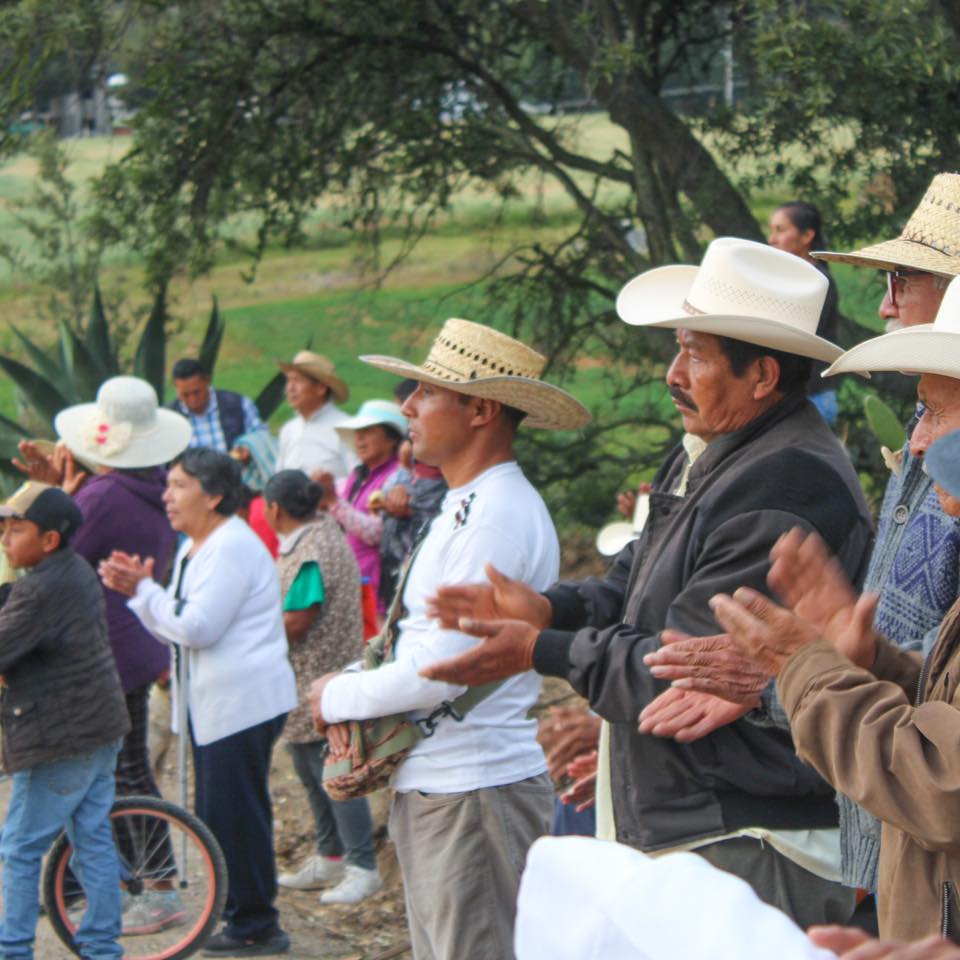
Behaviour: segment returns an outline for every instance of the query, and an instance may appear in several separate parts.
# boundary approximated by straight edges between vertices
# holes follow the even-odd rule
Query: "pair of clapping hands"
[[[21,440],[17,446],[21,457],[12,459],[13,465],[32,480],[38,482],[60,487],[68,494],[72,496],[77,492],[89,475],[79,468],[71,452],[61,441],[49,452],[49,442],[39,442],[31,440]]]
[[[640,713],[639,731],[690,742],[742,716],[759,704],[761,693],[797,650],[822,637],[857,666],[869,668],[875,659],[877,637],[871,626],[878,597],[868,594],[858,597],[841,568],[818,536],[795,529],[781,537],[772,550],[768,584],[785,606],[780,606],[754,590],[741,587],[732,596],[717,594],[710,602],[714,617],[726,633],[697,638],[668,629],[661,634],[662,645],[643,659],[655,677],[672,681],[671,686]],[[506,577],[487,565],[488,583],[441,587],[427,609],[444,627],[458,628],[483,640],[461,656],[428,666],[420,673],[430,679],[472,686],[500,680],[531,668],[537,633],[549,625],[552,613],[550,601],[524,584]]]

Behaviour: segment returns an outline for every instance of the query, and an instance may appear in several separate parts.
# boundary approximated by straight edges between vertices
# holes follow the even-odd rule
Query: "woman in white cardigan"
[[[186,654],[188,665],[188,713],[196,776],[195,811],[211,827],[225,854],[229,875],[224,928],[206,944],[206,952],[234,956],[261,956],[284,952],[290,947],[275,910],[276,874],[272,840],[272,815],[268,785],[272,748],[297,697],[294,675],[288,659],[279,583],[272,558],[257,536],[234,513],[239,503],[240,473],[234,459],[207,448],[190,448],[176,460],[169,471],[164,500],[172,527],[187,536],[178,553],[170,585],[165,591],[153,578],[152,562],[117,552],[100,566],[105,585],[131,597],[128,604],[150,631]]]

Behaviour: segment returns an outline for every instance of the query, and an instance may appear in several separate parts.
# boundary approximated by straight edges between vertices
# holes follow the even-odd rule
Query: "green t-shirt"
[[[318,564],[314,561],[307,561],[300,568],[284,600],[283,607],[284,612],[304,610],[314,605],[323,603],[325,599],[325,592],[323,580]]]

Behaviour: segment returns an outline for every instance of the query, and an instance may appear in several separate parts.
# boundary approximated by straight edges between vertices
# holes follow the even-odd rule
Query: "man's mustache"
[[[698,407],[691,397],[680,389],[675,387],[669,387],[670,393],[674,400],[679,401],[684,406],[694,412],[698,412]]]

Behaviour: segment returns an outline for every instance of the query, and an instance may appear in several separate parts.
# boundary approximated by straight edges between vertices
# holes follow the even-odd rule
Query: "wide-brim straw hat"
[[[99,387],[96,403],[84,403],[66,408],[56,416],[54,423],[57,434],[77,457],[87,463],[121,469],[139,469],[168,463],[186,448],[191,438],[190,422],[179,413],[159,407],[156,393],[150,384],[140,378],[121,376],[109,379]]]
[[[336,425],[335,430],[346,442],[351,443],[357,430],[379,425],[392,427],[402,436],[406,434],[408,426],[407,420],[396,403],[387,400],[373,399],[364,402],[354,416]]]
[[[717,238],[709,244],[700,266],[676,265],[652,269],[629,281],[617,298],[617,312],[626,323],[639,326],[687,329],[725,337],[830,363],[842,354],[842,348],[815,334],[828,288],[828,281],[816,267],[796,256],[767,245],[737,238]]]
[[[826,261],[847,263],[889,271],[900,266],[949,277],[960,275],[960,174],[944,173],[935,176],[920,203],[911,216],[899,237],[850,252],[818,251],[812,253],[813,257]]]
[[[865,341],[849,349],[823,373],[824,377],[842,373],[893,371],[916,374],[929,373],[960,379],[960,276],[950,282],[933,323],[909,326]]]
[[[569,393],[540,379],[547,360],[541,354],[515,339],[482,324],[456,318],[447,320],[432,345],[425,361],[420,365],[389,356],[373,355],[360,356],[361,360],[377,368],[398,376],[447,388],[463,394],[493,399],[526,413],[523,425],[548,429],[571,429],[583,426],[590,420],[590,412]]]
[[[320,354],[307,350],[303,350],[298,352],[290,362],[277,361],[277,366],[285,373],[295,371],[305,375],[327,386],[338,403],[345,403],[349,397],[349,390],[345,382],[336,375],[334,364],[327,358]]]

